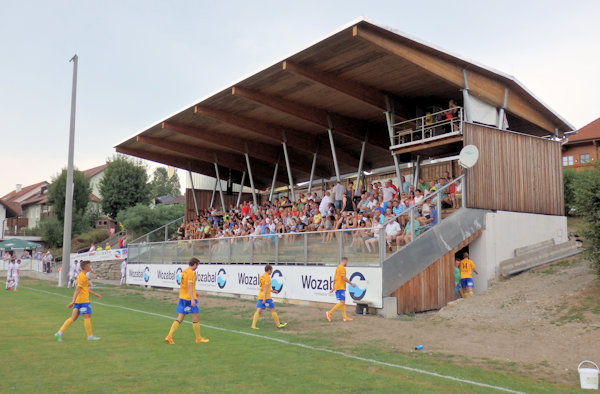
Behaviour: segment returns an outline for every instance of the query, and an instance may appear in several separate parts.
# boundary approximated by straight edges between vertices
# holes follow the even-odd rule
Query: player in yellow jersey
[[[473,296],[473,291],[474,283],[472,277],[472,273],[478,274],[473,261],[468,258],[469,255],[466,251],[463,255],[463,260],[461,260],[459,265],[460,273],[460,279],[462,291],[460,295],[464,298],[467,294],[467,290],[470,296]]]
[[[275,295],[279,292],[271,289],[271,276],[273,269],[271,265],[267,264],[265,267],[265,273],[260,276],[259,281],[259,290],[257,299],[256,310],[254,314],[251,329],[257,329],[256,324],[263,309],[268,308],[270,309],[272,317],[277,327],[280,328],[286,327],[287,323],[281,323],[277,314],[275,308],[271,295],[271,290]]]
[[[178,315],[177,319],[174,321],[168,334],[165,338],[165,341],[170,344],[174,344],[172,337],[174,333],[182,322],[187,314],[191,314],[196,343],[209,342],[209,339],[200,336],[199,314],[199,310],[196,291],[195,287],[196,283],[196,276],[195,271],[199,264],[199,260],[197,258],[193,258],[188,262],[189,267],[182,272],[180,285],[179,298],[179,302],[176,311]]]
[[[347,316],[346,311],[345,305],[345,301],[346,283],[350,284],[351,286],[355,286],[351,281],[347,279],[346,274],[346,266],[348,261],[347,257],[342,257],[340,263],[337,267],[335,272],[333,289],[331,289],[331,293],[335,292],[338,302],[331,310],[326,312],[327,321],[331,322],[331,314],[336,310],[341,308],[343,319],[343,321],[352,321],[353,319]]]
[[[63,342],[62,336],[68,327],[75,321],[76,321],[79,315],[83,315],[84,319],[84,325],[87,335],[87,340],[100,340],[100,337],[93,335],[92,330],[91,317],[92,311],[89,298],[89,293],[101,299],[101,295],[89,289],[89,280],[86,274],[91,268],[90,261],[81,261],[80,265],[81,271],[77,277],[76,286],[72,300],[67,306],[67,308],[73,308],[72,315],[63,324],[56,334],[53,335],[58,342]]]

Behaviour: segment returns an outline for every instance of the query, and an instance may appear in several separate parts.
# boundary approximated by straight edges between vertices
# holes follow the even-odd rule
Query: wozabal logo
[[[217,274],[217,284],[220,289],[222,289],[226,286],[227,280],[227,274],[225,270],[226,269],[220,268]]]
[[[178,285],[182,284],[181,283],[181,279],[182,269],[183,268],[179,267],[176,272],[175,278]]]
[[[353,300],[362,300],[366,294],[367,288],[367,284],[365,278],[363,274],[359,272],[355,272],[350,276],[350,280],[355,286],[349,286],[348,290],[350,295]]]
[[[145,267],[144,273],[143,274],[143,278],[146,283],[149,282],[150,278],[150,271],[149,267]]]
[[[277,269],[278,270],[274,270],[271,276],[271,289],[279,293],[282,291],[284,284],[284,279],[283,275],[281,271]]]

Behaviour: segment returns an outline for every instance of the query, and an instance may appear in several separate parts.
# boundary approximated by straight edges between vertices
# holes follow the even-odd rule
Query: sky
[[[50,182],[67,164],[73,64],[69,62],[75,53],[79,56],[74,161],[76,168],[83,170],[100,165],[115,153],[114,146],[167,116],[306,47],[359,17],[394,29],[515,77],[540,99],[578,129],[600,117],[600,13],[600,0],[555,1],[551,0],[509,1],[402,1],[259,1],[111,0],[96,2],[82,0],[40,1],[0,1],[0,108],[2,148],[0,152],[0,197],[14,189],[16,184],[28,185],[45,180]],[[183,184],[185,172],[178,171]]]

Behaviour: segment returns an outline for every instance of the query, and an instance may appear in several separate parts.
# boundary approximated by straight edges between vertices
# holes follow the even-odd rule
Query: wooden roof
[[[314,152],[318,151],[315,178],[328,178],[335,175],[327,128],[332,124],[335,146],[341,174],[357,172],[362,140],[368,135],[364,170],[394,165],[389,149],[390,142],[385,116],[387,96],[393,102],[396,121],[417,117],[417,109],[433,105],[445,107],[451,98],[461,103],[466,74],[471,94],[494,106],[502,106],[508,88],[506,112],[512,130],[540,136],[573,130],[570,125],[537,99],[513,78],[468,61],[416,40],[360,19],[307,48],[189,106],[115,146],[118,152],[154,161],[215,177],[214,160],[218,160],[221,179],[227,177],[231,169],[233,182],[239,182],[246,165],[244,152],[248,152],[256,187],[265,188],[271,184],[275,162],[280,162],[276,185],[288,184],[281,141],[287,142],[294,183],[308,181]]]

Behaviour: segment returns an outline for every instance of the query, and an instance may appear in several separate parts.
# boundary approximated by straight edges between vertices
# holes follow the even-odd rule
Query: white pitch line
[[[422,369],[382,361],[358,356],[324,348],[316,347],[304,344],[261,335],[253,333],[236,330],[213,326],[202,323],[202,326],[216,330],[264,339],[310,350],[328,353],[356,360],[374,364],[396,368],[440,378],[473,385],[505,392],[523,394],[523,392],[517,391],[500,386],[496,386],[457,377],[437,373]],[[173,320],[173,316],[170,316],[157,313],[140,310],[119,305],[113,305],[100,302],[94,300],[94,304],[150,315]],[[36,289],[28,287],[22,287],[33,291],[45,293],[66,298],[71,298],[70,296],[43,290]],[[191,323],[190,321],[184,320],[185,323]]]

